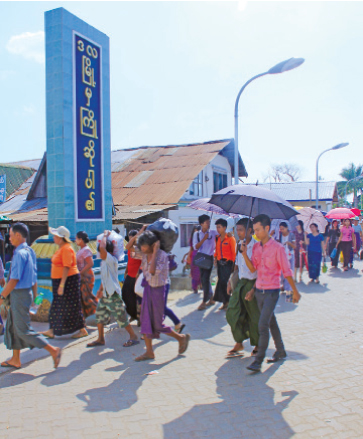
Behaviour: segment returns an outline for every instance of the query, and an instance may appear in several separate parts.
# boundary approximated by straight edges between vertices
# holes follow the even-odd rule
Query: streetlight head
[[[283,61],[273,67],[269,70],[268,71],[269,74],[273,74],[282,73],[296,68],[303,64],[305,60],[304,58],[290,58],[290,59]]]
[[[332,150],[337,150],[345,147],[349,145],[349,143],[343,143],[339,144],[333,147]]]

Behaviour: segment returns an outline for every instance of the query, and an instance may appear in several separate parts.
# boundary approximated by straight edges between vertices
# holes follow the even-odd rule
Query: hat
[[[356,216],[352,219],[355,220],[359,221],[359,217],[357,216]]]
[[[72,241],[68,238],[70,238],[70,231],[65,227],[63,226],[61,226],[57,228],[53,228],[49,227],[49,232],[54,235],[58,237],[63,238],[65,241],[70,243]]]

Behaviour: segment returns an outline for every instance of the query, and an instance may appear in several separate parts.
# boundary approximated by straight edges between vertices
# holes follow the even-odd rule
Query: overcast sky
[[[230,138],[234,135],[234,102],[240,87],[251,77],[292,56],[305,58],[306,62],[298,69],[279,75],[266,76],[249,85],[240,101],[240,151],[249,173],[249,182],[262,180],[271,164],[288,162],[299,164],[303,169],[302,180],[315,180],[315,158],[323,150],[341,142],[350,142],[350,146],[340,151],[327,153],[321,160],[320,175],[326,180],[337,179],[341,168],[352,162],[363,163],[363,55],[363,2],[291,2],[223,1],[213,2],[0,2],[0,90],[1,162],[40,158],[45,150],[45,106],[44,11],[62,6],[108,35],[111,41],[111,128],[112,150],[140,146],[191,143]]]

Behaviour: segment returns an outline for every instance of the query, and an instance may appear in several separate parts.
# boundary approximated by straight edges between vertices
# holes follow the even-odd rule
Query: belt
[[[279,288],[273,289],[262,289],[256,288],[256,291],[262,293],[262,294],[269,293],[280,292],[280,289]]]

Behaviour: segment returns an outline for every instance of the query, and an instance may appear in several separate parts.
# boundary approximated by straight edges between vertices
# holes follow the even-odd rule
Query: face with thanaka
[[[209,219],[205,221],[201,224],[201,229],[204,233],[205,232],[210,229],[211,220]]]
[[[270,230],[270,226],[265,226],[265,227],[259,222],[255,223],[257,224],[253,224],[253,227],[254,233],[259,241],[263,241],[267,239],[269,236]]]
[[[228,229],[220,224],[218,224],[216,225],[216,229],[218,233],[218,234],[224,236],[226,232],[226,229]]]

